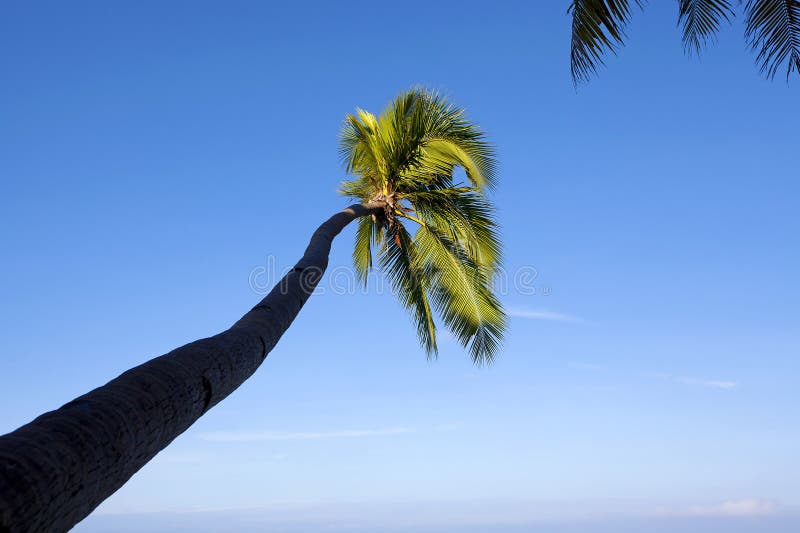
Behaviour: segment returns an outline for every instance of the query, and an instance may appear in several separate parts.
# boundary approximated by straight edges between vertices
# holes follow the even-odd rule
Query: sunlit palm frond
[[[386,177],[387,171],[387,163],[384,150],[378,134],[378,121],[371,113],[357,108],[356,115],[347,115],[342,129],[340,133],[340,156],[348,173],[357,175],[369,181],[378,182]],[[352,183],[351,188],[355,190],[357,186]]]
[[[459,243],[472,261],[489,275],[495,272],[501,260],[501,248],[493,215],[493,208],[483,195],[477,193],[469,187],[452,187],[437,190],[412,192],[404,196],[409,201],[420,220],[427,225],[436,228],[452,240]]]
[[[453,334],[470,353],[472,360],[477,364],[488,363],[493,360],[500,345],[500,340],[505,327],[506,317],[499,302],[492,293],[489,280],[484,273],[457,243],[432,226],[424,225],[417,232],[414,239],[418,252],[416,257],[422,263],[419,267],[427,272],[430,285],[431,300],[445,323]]]
[[[730,22],[735,15],[731,2],[727,0],[679,0],[679,14],[678,23],[682,31],[682,40],[685,52],[689,54],[695,53],[699,54],[703,47],[714,39],[723,21]]]
[[[785,62],[787,80],[793,71],[800,73],[800,0],[748,0],[745,8],[746,14],[746,24],[745,35],[752,50],[757,52],[756,60],[762,74],[772,79]]]
[[[481,189],[493,187],[495,178],[494,149],[485,139],[485,134],[476,126],[467,120],[463,110],[454,106],[438,94],[432,93],[416,101],[414,113],[410,115],[406,129],[414,133],[408,146],[410,154],[397,165],[397,190],[413,190],[433,183],[445,176],[451,176],[455,167],[462,168],[473,187]]]
[[[378,118],[362,109],[355,114],[347,116],[340,135],[340,155],[348,173],[355,174],[362,184],[346,181],[341,190],[345,194],[363,199],[366,192],[376,187],[386,193],[392,190],[413,190],[439,179],[444,175],[451,176],[455,167],[464,169],[472,185],[477,188],[492,187],[495,177],[494,150],[478,127],[466,119],[463,109],[454,106],[439,94],[421,89],[416,89],[400,94]]]
[[[433,138],[426,141],[422,148],[419,169],[438,174],[452,174],[453,168],[459,166],[464,169],[466,175],[472,186],[478,189],[482,189],[490,183],[486,173],[479,168],[479,163],[457,142],[447,139]],[[411,169],[412,173],[418,169]]]
[[[454,163],[464,168],[472,184],[479,189],[486,187],[493,187],[495,180],[494,148],[486,139],[485,133],[473,123],[468,120],[463,109],[455,106],[439,94],[433,94],[422,103],[425,110],[423,117],[426,123],[426,136],[429,141],[426,147],[435,142],[435,147],[438,152],[450,153]]]
[[[372,256],[373,235],[375,223],[371,217],[360,217],[357,222],[357,227],[354,247],[352,255],[356,276],[359,281],[366,285],[369,273],[373,265]]]
[[[394,179],[409,167],[418,164],[419,147],[426,135],[425,124],[423,118],[424,109],[422,105],[423,100],[413,91],[408,91],[397,96],[392,104],[379,117],[379,135],[387,155],[387,173],[390,179]]]
[[[630,19],[631,13],[630,1],[626,0],[573,0],[567,11],[572,15],[572,29],[570,63],[572,79],[574,84],[589,80],[596,73],[599,66],[604,64],[603,54],[609,51],[616,53],[618,46],[623,44],[625,36],[625,28]],[[632,0],[637,6],[642,7],[645,0]]]
[[[430,281],[422,269],[414,241],[402,224],[398,224],[396,231],[397,239],[389,238],[384,241],[384,246],[379,256],[379,260],[382,270],[386,273],[401,304],[412,313],[420,342],[429,357],[433,357],[437,354],[436,329],[427,294]]]

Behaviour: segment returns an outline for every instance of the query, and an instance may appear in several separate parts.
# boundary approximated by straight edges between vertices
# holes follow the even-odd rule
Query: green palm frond
[[[415,243],[402,224],[398,224],[396,231],[397,239],[387,239],[379,259],[382,270],[386,273],[402,305],[411,312],[416,326],[419,339],[428,356],[433,358],[437,353],[437,347],[434,322],[427,294],[430,285],[427,274],[421,268]]]
[[[418,250],[417,260],[421,262],[420,268],[426,272],[431,285],[431,298],[436,309],[441,315],[444,322],[459,341],[469,349],[473,362],[478,364],[491,362],[499,346],[506,319],[500,304],[492,293],[489,280],[485,274],[457,242],[453,241],[434,227],[423,225],[416,234],[414,240]]]
[[[493,187],[495,178],[494,148],[486,141],[484,133],[466,118],[464,110],[453,105],[437,94],[426,103],[427,109],[425,113],[426,126],[430,139],[438,141],[437,148],[439,152],[451,152],[454,164],[462,166],[467,173],[469,179],[473,185],[480,189],[484,187]]]
[[[686,54],[699,54],[703,47],[714,39],[723,21],[730,22],[735,15],[730,0],[679,0],[679,13],[678,24],[682,30],[682,40]]]
[[[625,28],[630,19],[631,13],[630,1],[626,0],[573,0],[568,9],[568,13],[572,14],[572,29],[570,63],[572,79],[576,85],[583,81],[587,81],[597,72],[597,68],[604,64],[603,54],[608,51],[615,53],[619,46],[623,44],[625,36]],[[637,6],[642,7],[645,0],[632,0]]]
[[[378,188],[385,188],[389,180],[394,180],[393,188],[401,189],[406,181],[412,190],[443,175],[451,175],[455,166],[464,169],[470,182],[477,188],[492,187],[495,179],[494,149],[486,140],[483,132],[467,119],[463,110],[451,104],[439,94],[417,89],[402,94],[377,118],[363,110],[347,116],[340,137],[340,155],[347,171],[358,176],[357,182],[373,180]],[[365,189],[369,189],[369,184],[346,182],[341,189],[347,195],[364,199]]]
[[[379,180],[386,175],[386,162],[377,137],[378,125],[374,116],[368,112],[358,109],[355,115],[347,115],[345,122],[340,134],[340,155],[348,173],[357,174],[370,180]],[[343,190],[348,190],[347,194],[351,195],[347,187],[359,187],[358,183],[346,182],[343,186]]]
[[[800,0],[748,0],[746,7],[746,26],[745,35],[752,50],[757,51],[756,61],[762,74],[771,79],[775,76],[783,64],[787,64],[786,76],[787,80],[793,71],[800,73]]]
[[[492,275],[501,261],[501,248],[493,216],[493,208],[483,195],[477,193],[468,187],[452,187],[436,190],[411,193],[404,196],[410,201],[420,219],[425,225],[436,228],[462,247],[470,259],[488,275]]]
[[[374,246],[378,247],[382,244],[384,230],[383,225],[378,223],[373,217],[360,217],[357,222],[357,227],[355,241],[355,245],[353,251],[353,261],[356,273],[357,279],[365,285],[368,279],[368,275],[373,265],[372,252]]]
[[[403,306],[410,311],[421,343],[430,357],[437,355],[436,328],[431,309],[431,303],[443,322],[469,351],[474,363],[492,361],[499,348],[506,321],[502,307],[492,291],[491,282],[499,267],[501,249],[492,206],[485,193],[495,184],[494,151],[481,130],[467,119],[463,110],[436,93],[421,88],[401,93],[378,117],[361,110],[347,116],[340,136],[340,154],[345,167],[353,177],[341,185],[340,192],[360,201],[383,204],[383,213],[359,219],[353,256],[354,265],[360,281],[365,282],[372,267],[374,254]],[[456,171],[459,167],[465,172],[467,183],[457,183]],[[413,236],[404,224],[405,220],[414,230]]]
[[[421,167],[431,170],[437,173],[446,175],[452,172],[453,167],[458,166],[463,168],[470,183],[478,189],[482,189],[488,185],[491,175],[480,168],[478,164],[459,143],[443,138],[431,138],[424,143],[421,154]]]

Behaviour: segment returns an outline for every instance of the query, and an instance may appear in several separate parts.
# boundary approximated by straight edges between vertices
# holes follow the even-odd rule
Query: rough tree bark
[[[0,438],[0,532],[22,533],[67,531],[118,489],[135,473],[208,410],[230,394],[253,374],[290,325],[316,286],[326,268],[332,240],[349,223],[358,217],[380,212],[383,206],[355,204],[334,215],[316,230],[302,258],[266,297],[229,329],[212,337],[195,341],[129,370],[108,383],[48,413]]]

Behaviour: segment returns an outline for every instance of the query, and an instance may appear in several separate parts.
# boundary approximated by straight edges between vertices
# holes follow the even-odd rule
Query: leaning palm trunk
[[[301,260],[262,301],[229,329],[215,336],[190,343],[127,371],[107,384],[88,393],[0,438],[0,532],[55,532],[68,530],[117,490],[135,473],[212,407],[225,398],[253,374],[290,325],[318,283],[327,265],[332,239],[355,218],[383,211],[382,205],[355,204],[334,215],[316,230]]]
[[[411,312],[423,347],[432,358],[437,351],[432,309],[438,311],[444,323],[469,351],[474,363],[491,362],[498,351],[507,320],[490,282],[499,265],[500,247],[490,204],[483,191],[494,184],[494,152],[477,126],[466,120],[464,111],[437,94],[422,88],[401,93],[378,118],[362,109],[347,117],[340,138],[343,163],[355,179],[342,183],[341,192],[360,201],[332,217],[317,229],[302,259],[258,305],[224,333],[191,343],[128,371],[112,381],[0,439],[0,533],[65,531],[80,521],[182,432],[251,376],[283,334],[315,288],[327,265],[332,240],[347,224],[360,216],[353,256],[356,271],[363,282],[372,265],[373,247],[402,304]],[[463,167],[469,184],[456,183],[454,168]],[[419,227],[413,236],[404,225],[409,222]]]

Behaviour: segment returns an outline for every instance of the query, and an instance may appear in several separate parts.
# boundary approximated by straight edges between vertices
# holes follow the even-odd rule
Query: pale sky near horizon
[[[633,19],[628,44],[589,85],[573,90],[568,69],[569,25],[566,0],[549,2],[312,3],[224,2],[6,2],[0,20],[0,243],[0,298],[0,433],[5,433],[157,354],[224,329],[259,300],[265,282],[298,259],[315,225],[346,204],[335,192],[344,175],[336,151],[341,118],[358,106],[378,113],[398,91],[417,85],[438,88],[467,109],[499,148],[499,188],[494,194],[504,243],[506,281],[501,298],[513,317],[502,353],[493,367],[475,368],[459,345],[442,332],[440,359],[427,362],[409,319],[390,294],[347,290],[353,227],[335,240],[328,276],[255,376],[172,444],[74,531],[287,531],[468,531],[781,533],[800,530],[800,341],[797,160],[800,79],[767,81],[759,76],[737,20],[699,60],[682,55],[674,2],[655,2]]]

